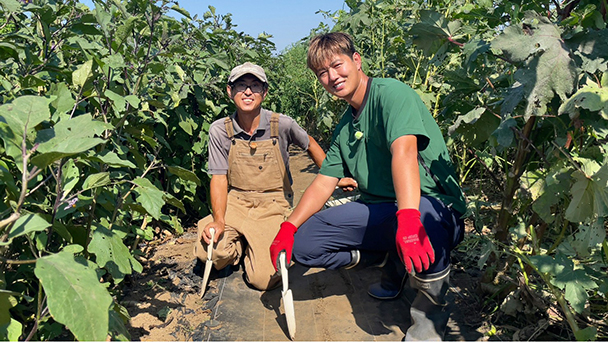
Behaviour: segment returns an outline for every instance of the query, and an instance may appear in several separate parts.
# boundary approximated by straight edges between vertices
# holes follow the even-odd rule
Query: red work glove
[[[272,243],[270,249],[271,260],[276,271],[278,271],[278,258],[281,251],[286,251],[286,262],[288,266],[291,261],[292,250],[294,242],[294,236],[297,230],[297,228],[291,222],[285,221],[280,225],[280,229]]]
[[[397,251],[402,261],[405,265],[408,273],[412,273],[412,264],[417,273],[428,269],[430,265],[435,261],[435,254],[432,246],[425,229],[421,222],[419,209],[402,209],[397,212],[398,227],[396,235],[396,241]]]

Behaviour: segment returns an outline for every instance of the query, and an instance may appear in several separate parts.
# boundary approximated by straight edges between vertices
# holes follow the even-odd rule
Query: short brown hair
[[[348,55],[351,59],[356,50],[353,41],[350,35],[340,32],[332,32],[330,33],[322,34],[315,37],[310,41],[307,56],[307,66],[315,73],[328,59],[337,54],[343,54]]]

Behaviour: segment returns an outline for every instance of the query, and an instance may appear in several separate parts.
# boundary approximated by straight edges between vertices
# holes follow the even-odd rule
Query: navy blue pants
[[[361,202],[355,201],[320,211],[307,220],[296,232],[293,250],[293,258],[304,266],[335,269],[348,265],[351,261],[350,251],[354,249],[373,251],[396,251],[395,236],[397,230],[396,203],[391,202],[387,203],[366,204]],[[445,270],[450,264],[450,251],[463,240],[464,225],[461,214],[447,207],[438,199],[428,196],[422,196],[420,206],[421,220],[435,251],[435,261],[424,274],[431,274]]]

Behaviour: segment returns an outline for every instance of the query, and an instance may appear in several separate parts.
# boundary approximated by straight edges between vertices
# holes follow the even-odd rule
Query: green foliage
[[[100,340],[105,339],[108,333],[109,310],[113,300],[103,285],[99,283],[95,269],[95,264],[82,258],[77,258],[71,253],[65,251],[40,258],[36,262],[35,272],[47,294],[48,310],[55,320],[66,325],[74,334],[78,340]]]
[[[0,192],[0,307],[0,339],[58,339],[101,340],[108,338],[130,340],[125,325],[130,316],[113,298],[124,278],[143,269],[136,258],[139,241],[154,239],[155,229],[162,226],[181,234],[183,224],[189,224],[208,213],[207,192],[209,180],[206,174],[208,128],[214,119],[228,114],[230,100],[225,94],[225,82],[231,67],[248,60],[260,63],[269,61],[273,45],[266,37],[253,38],[235,30],[230,15],[218,15],[211,6],[201,19],[193,17],[171,1],[94,1],[95,8],[90,9],[74,0],[25,2],[12,0],[0,0]],[[172,12],[182,15],[180,20],[168,16]]]

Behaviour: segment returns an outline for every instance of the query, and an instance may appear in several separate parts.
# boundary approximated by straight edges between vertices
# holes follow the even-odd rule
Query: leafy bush
[[[64,339],[105,340],[109,332],[113,339],[129,340],[124,326],[129,314],[117,302],[114,296],[124,278],[143,269],[137,259],[139,241],[153,239],[158,228],[182,232],[182,225],[207,214],[207,135],[210,122],[229,111],[229,100],[225,94],[225,80],[230,69],[236,62],[267,60],[274,45],[263,37],[253,38],[234,30],[230,15],[217,15],[212,7],[199,20],[169,1],[95,1],[95,8],[91,10],[76,1],[32,1],[1,0],[0,77],[0,172],[0,189],[4,198],[0,204],[0,339]],[[181,20],[165,15],[169,10],[180,14]]]

